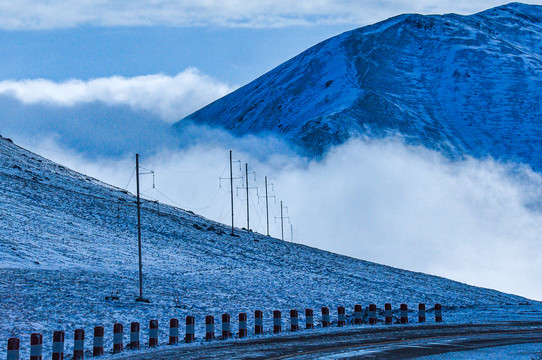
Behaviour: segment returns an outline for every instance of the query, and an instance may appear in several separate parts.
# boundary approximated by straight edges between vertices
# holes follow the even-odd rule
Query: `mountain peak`
[[[383,137],[400,134],[407,142],[439,150],[453,157],[467,155],[479,157],[490,155],[496,158],[526,163],[538,169],[542,168],[542,161],[532,149],[542,146],[542,134],[539,124],[542,113],[542,28],[540,24],[542,7],[517,3],[512,3],[469,16],[404,14],[373,25],[346,32],[316,45],[238,90],[194,113],[181,121],[193,121],[227,129],[236,135],[270,133],[300,145],[308,156],[320,156],[333,146],[354,137]]]
[[[517,2],[513,2],[500,6],[478,13],[477,15],[496,15],[509,14],[518,15],[522,17],[528,14],[533,15],[539,18],[542,16],[542,6],[538,5],[533,5]]]

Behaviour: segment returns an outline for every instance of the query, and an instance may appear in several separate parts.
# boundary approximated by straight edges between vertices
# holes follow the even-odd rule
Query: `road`
[[[217,341],[210,343],[168,347],[164,346],[159,350],[130,354],[121,357],[115,359],[144,360],[201,359],[306,359],[322,358],[337,359],[406,359],[449,352],[473,350],[487,347],[534,343],[542,343],[542,322],[508,322],[502,323],[471,325],[429,325],[377,327],[352,327],[327,331],[323,330],[279,335],[228,341]]]

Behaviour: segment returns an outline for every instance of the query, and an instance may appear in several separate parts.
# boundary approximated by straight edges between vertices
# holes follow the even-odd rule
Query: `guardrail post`
[[[247,337],[248,333],[247,326],[247,314],[245,313],[239,313],[239,338],[242,338]]]
[[[207,316],[206,317],[206,341],[210,341],[214,340],[215,336],[214,329],[214,317],[210,315],[209,315]]]
[[[130,326],[130,349],[133,350],[139,350],[140,348],[140,324],[137,322],[132,322]]]
[[[362,306],[358,304],[357,303],[354,307],[354,323],[355,325],[359,325],[362,324]]]
[[[186,319],[186,332],[185,341],[186,343],[190,343],[194,341],[195,339],[195,317],[191,316],[187,316]]]
[[[104,355],[104,350],[103,346],[104,342],[104,335],[105,331],[103,326],[95,326],[93,334],[93,357],[100,356]]]
[[[386,303],[385,306],[385,324],[388,325],[389,325],[393,323],[393,319],[392,306],[390,303]]]
[[[422,323],[426,322],[426,318],[425,305],[424,303],[420,303],[419,306],[418,315],[419,323]]]
[[[281,311],[277,310],[274,310],[273,313],[273,333],[276,334],[281,332]]]
[[[338,327],[340,327],[345,326],[346,320],[345,312],[345,308],[341,306],[339,306],[338,309]]]
[[[322,316],[322,326],[325,327],[329,327],[330,325],[330,321],[329,308],[325,307],[323,307],[321,308]]]
[[[442,308],[441,304],[437,303],[436,305],[435,303],[435,322],[439,323],[443,321],[442,318]]]
[[[123,352],[123,324],[117,323],[113,325],[113,353],[119,353]]]
[[[42,352],[43,338],[42,334],[38,333],[32,333],[30,339],[30,360],[42,360]]]
[[[158,337],[159,329],[158,320],[150,320],[149,325],[149,348],[153,348],[158,346]]]
[[[230,314],[223,314],[222,317],[222,339],[229,339],[231,336]]]
[[[400,318],[401,324],[407,324],[408,322],[408,308],[407,304],[401,304],[400,307],[400,312],[401,316]]]
[[[314,328],[314,324],[313,309],[308,308],[306,309],[305,310],[306,328],[307,329],[312,329]]]
[[[64,358],[64,349],[65,335],[64,331],[55,331],[53,334],[53,341],[52,356],[52,360],[63,360]]]
[[[263,314],[261,310],[256,310],[255,313],[255,333],[256,335],[263,334]]]
[[[19,360],[20,343],[20,339],[18,338],[10,338],[8,339],[7,350],[7,360]]]
[[[377,309],[376,304],[370,304],[369,307],[369,323],[370,325],[374,325],[377,324]]]
[[[290,311],[290,321],[291,325],[290,330],[292,332],[298,331],[299,329],[298,315],[298,311],[294,309],[293,309],[291,310]]]
[[[74,351],[73,360],[77,360],[84,359],[84,329],[76,329],[74,332],[74,348],[73,346]]]
[[[169,341],[169,345],[174,345],[178,343],[179,335],[179,320],[175,318],[171,318],[173,319],[170,319],[170,328]]]

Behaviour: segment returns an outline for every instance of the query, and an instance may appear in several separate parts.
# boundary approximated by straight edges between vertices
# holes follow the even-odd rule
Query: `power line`
[[[249,184],[248,176],[249,174],[248,169],[248,165],[246,162],[245,167],[245,186],[243,187],[239,187],[236,189],[241,189],[246,190],[246,204],[247,224],[247,231],[250,231],[250,218],[249,214],[250,214],[249,210],[250,208],[249,195],[249,191],[250,189],[254,189],[258,190],[258,188],[256,187],[250,187]],[[256,177],[255,172],[250,172],[250,174],[254,174],[254,181],[256,181]],[[257,192],[257,196],[259,196],[258,194]]]
[[[234,235],[234,206],[233,185],[233,179],[234,181],[233,172],[233,163],[235,162],[239,162],[239,167],[241,167],[241,163],[240,160],[234,161],[232,159],[232,150],[230,150],[229,155],[229,159],[230,177],[228,178],[219,177],[219,187],[221,187],[221,181],[224,179],[229,179],[230,181],[231,204],[231,235]],[[239,177],[234,178],[238,180]]]
[[[250,200],[251,204],[255,214],[258,221],[257,222],[258,227],[253,226],[253,231],[258,232],[258,229],[260,229],[264,227],[263,223],[262,222],[262,214],[260,213],[260,209],[257,205],[256,201],[255,201],[253,196]]]
[[[288,219],[288,222],[290,222],[290,219],[287,215],[286,218],[283,214],[283,209],[286,209],[287,211],[287,207],[283,206],[282,200],[280,203],[280,211],[281,229],[281,240],[284,241],[284,219]],[[277,218],[276,216],[275,219]]]
[[[262,227],[262,219],[258,208],[255,204],[255,200],[250,198],[250,189],[256,189],[258,204],[260,198],[265,198],[266,204],[265,214],[266,218],[266,234],[270,237],[270,215],[274,215],[275,220],[280,219],[280,226],[281,238],[284,242],[284,220],[288,220],[290,224],[290,237],[293,242],[293,226],[290,221],[290,217],[285,215],[284,211],[289,209],[280,202],[279,217],[275,208],[269,209],[269,199],[272,198],[276,201],[276,196],[269,193],[269,187],[270,185],[274,194],[274,184],[268,182],[267,175],[264,179],[265,185],[265,196],[260,196],[258,190],[258,186],[250,186],[249,181],[249,175],[254,175],[254,181],[256,181],[256,172],[248,172],[248,163],[245,164],[245,176],[234,176],[233,163],[239,163],[239,170],[241,170],[241,160],[232,161],[232,150],[229,158],[230,177],[219,177],[219,188],[215,193],[209,203],[203,207],[198,207],[186,206],[178,202],[171,197],[167,195],[156,186],[155,172],[142,166],[134,169],[126,188],[128,187],[133,177],[133,173],[140,169],[146,172],[138,172],[138,175],[153,174],[153,183],[152,187],[143,191],[139,191],[140,198],[143,194],[157,204],[159,213],[160,201],[148,195],[149,191],[154,190],[170,202],[182,208],[197,210],[205,210],[215,206],[223,202],[228,193],[230,194],[232,225],[232,234],[234,234],[234,222],[235,214],[242,210],[242,205],[240,202],[236,212],[233,199],[233,180],[244,179],[244,186],[236,186],[237,196],[239,198],[238,190],[246,190],[247,231],[251,231],[250,226],[250,206],[252,205],[258,221],[256,225]],[[230,192],[225,192],[225,196],[218,196],[222,188],[222,180],[230,180]],[[220,207],[219,221],[222,221],[225,204]],[[120,218],[120,201],[117,206],[117,218]],[[223,176],[228,166],[224,167],[222,174]]]
[[[128,182],[124,189],[127,190],[128,187],[136,171],[136,169],[134,166],[132,173]]]
[[[220,210],[220,213],[218,219],[219,222],[223,222],[222,221],[227,204],[227,201],[223,201],[222,206]],[[229,193],[225,193],[221,199],[221,200],[225,200],[226,196],[230,194]]]
[[[268,187],[267,176],[265,176],[265,196],[261,196],[262,197],[265,197],[266,213],[266,222],[267,236],[269,236],[269,208],[268,199],[272,197],[273,199],[274,197],[276,203],[276,199],[275,195],[268,196]],[[274,188],[273,184],[269,184],[272,186],[273,191],[274,193]],[[260,195],[259,197],[258,195],[258,199],[259,201]]]
[[[198,174],[206,172],[214,171],[217,169],[214,167],[215,166],[200,170],[189,171],[185,170],[181,170],[166,166],[162,165],[161,164],[160,168],[168,169],[168,170],[179,173],[186,174]],[[223,172],[225,172],[227,168],[227,165],[226,165]]]

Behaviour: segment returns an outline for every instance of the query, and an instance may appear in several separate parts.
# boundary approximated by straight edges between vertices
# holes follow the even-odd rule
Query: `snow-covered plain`
[[[5,355],[7,339],[12,336],[21,337],[23,358],[28,354],[30,333],[44,333],[44,349],[48,358],[53,330],[65,330],[67,335],[67,354],[71,352],[73,329],[81,327],[87,331],[86,349],[91,348],[93,326],[106,326],[106,348],[111,349],[112,324],[121,321],[127,328],[132,321],[141,321],[143,333],[150,319],[159,319],[161,338],[165,340],[169,318],[178,317],[183,325],[185,316],[195,315],[197,337],[204,333],[203,320],[205,315],[213,315],[218,319],[222,313],[230,313],[233,320],[240,311],[249,312],[249,328],[253,325],[253,310],[262,309],[269,327],[272,310],[315,308],[315,319],[321,306],[329,306],[334,319],[337,306],[345,306],[351,313],[354,304],[376,303],[380,307],[388,301],[396,308],[402,301],[414,309],[420,301],[431,307],[438,302],[443,305],[445,321],[451,322],[474,322],[521,318],[530,320],[542,318],[542,308],[539,303],[521,297],[475,287],[438,277],[398,269],[331,253],[298,244],[294,244],[237,229],[238,237],[231,237],[229,226],[216,223],[184,210],[160,204],[144,201],[142,207],[142,226],[145,296],[151,300],[151,304],[135,303],[138,292],[137,243],[135,197],[129,193],[68,169],[25,150],[4,139],[0,139],[0,350]],[[118,292],[119,301],[105,301],[110,292]]]

